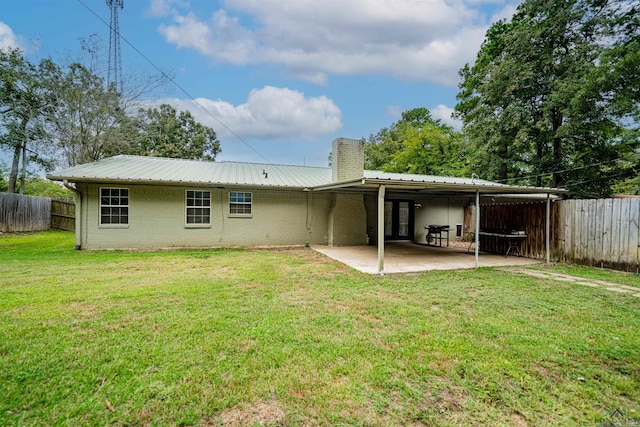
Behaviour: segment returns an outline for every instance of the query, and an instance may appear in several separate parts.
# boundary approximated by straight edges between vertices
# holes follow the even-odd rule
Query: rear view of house
[[[456,178],[392,173],[364,170],[363,141],[339,138],[333,142],[333,163],[331,168],[228,162],[212,162],[133,156],[119,156],[54,172],[49,179],[62,181],[75,191],[77,200],[76,249],[115,249],[300,245],[362,245],[387,239],[425,242],[425,223],[448,224],[452,230],[452,238],[462,238],[464,207],[473,203],[477,194],[553,193],[555,189],[511,186],[472,178]]]

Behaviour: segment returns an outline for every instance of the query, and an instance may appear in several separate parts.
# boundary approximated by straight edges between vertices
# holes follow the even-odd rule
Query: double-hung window
[[[100,188],[100,225],[107,225],[124,226],[128,225],[129,219],[129,190],[125,188]]]
[[[248,217],[252,215],[252,192],[229,192],[229,209],[230,216],[243,216]]]
[[[186,190],[186,226],[210,226],[211,222],[211,195],[210,191],[190,190]]]

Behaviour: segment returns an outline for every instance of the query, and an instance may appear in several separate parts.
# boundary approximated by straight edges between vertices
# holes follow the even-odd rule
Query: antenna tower
[[[123,9],[123,4],[124,0],[105,0],[110,9],[110,26],[109,49],[109,59],[107,80],[109,85],[115,84],[116,90],[122,92],[122,69],[120,49],[120,40],[119,21],[118,16],[119,10]]]

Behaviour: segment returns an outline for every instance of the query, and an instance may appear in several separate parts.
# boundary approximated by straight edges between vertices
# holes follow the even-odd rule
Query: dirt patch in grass
[[[463,410],[465,406],[464,403],[469,396],[469,391],[462,387],[452,385],[442,389],[434,397],[430,392],[422,405],[427,408],[436,409],[438,413],[454,412],[458,412]]]
[[[522,415],[515,413],[510,416],[510,420],[513,426],[520,427],[528,427],[528,424],[525,419]]]
[[[225,409],[216,419],[204,420],[200,425],[206,427],[220,425],[230,427],[239,427],[256,425],[265,426],[279,426],[284,424],[285,417],[285,413],[277,401],[271,400],[269,401],[263,401]]]
[[[73,301],[67,305],[68,310],[69,310],[83,316],[91,316],[95,314],[99,311],[97,306],[95,304],[77,301]]]

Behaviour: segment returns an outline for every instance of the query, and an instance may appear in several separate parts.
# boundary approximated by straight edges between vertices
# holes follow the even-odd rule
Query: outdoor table
[[[527,234],[524,232],[500,233],[501,232],[488,232],[480,231],[478,235],[485,236],[489,236],[507,240],[507,249],[505,254],[505,258],[513,250],[521,253],[520,245],[523,240],[527,238]],[[468,248],[468,252],[470,251],[471,247],[475,241],[472,240]],[[466,232],[470,235],[475,236],[475,232]]]

